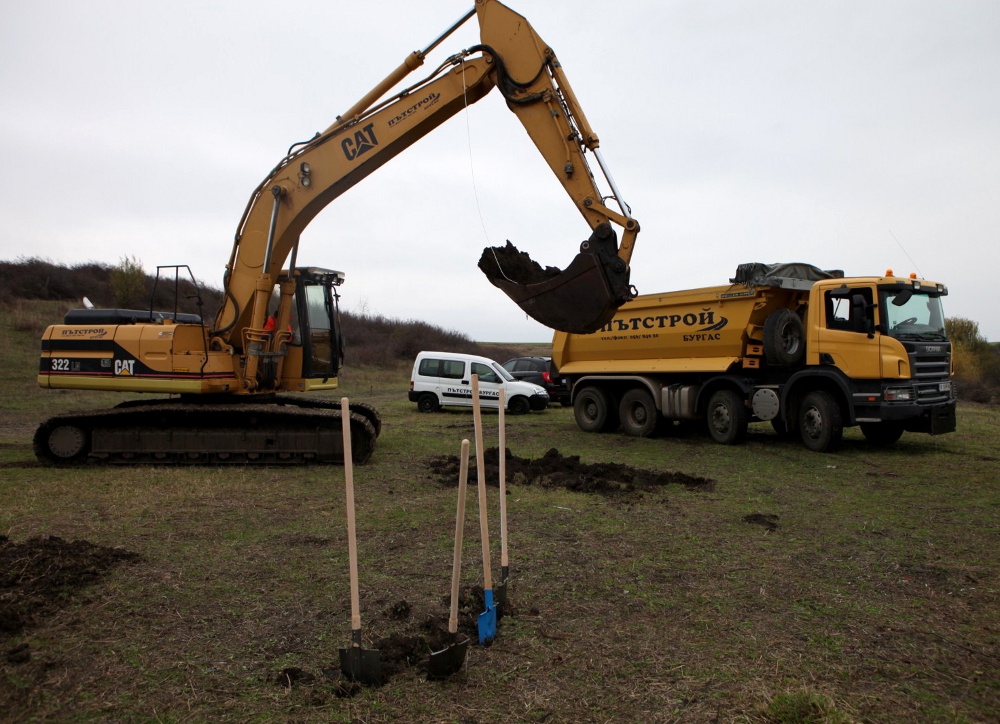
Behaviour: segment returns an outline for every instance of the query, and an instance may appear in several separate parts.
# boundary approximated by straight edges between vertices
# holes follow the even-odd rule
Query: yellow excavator
[[[296,265],[300,235],[309,223],[329,203],[452,116],[497,88],[592,229],[577,255],[565,269],[543,268],[512,245],[484,249],[479,265],[487,278],[541,324],[566,332],[585,333],[600,329],[635,292],[629,281],[629,262],[638,229],[600,154],[598,138],[589,125],[555,55],[523,17],[495,0],[476,0],[473,8],[422,51],[413,51],[401,65],[325,130],[306,142],[295,144],[253,192],[238,225],[223,281],[224,301],[212,326],[194,314],[118,309],[77,309],[43,334],[38,382],[43,388],[168,393],[167,397],[131,401],[97,412],[61,414],[41,423],[33,439],[40,460],[61,465],[93,460],[113,463],[264,463],[343,462],[342,419],[336,402],[287,393],[335,389],[343,360],[337,288],[344,280],[343,272]],[[451,56],[426,77],[388,97],[384,97],[424,63],[425,56],[475,14],[480,25],[480,44]],[[375,408],[357,402],[350,411],[353,459],[360,464],[371,456],[382,423]],[[612,192],[602,197],[585,155],[592,152]],[[614,199],[618,212],[604,204]]]

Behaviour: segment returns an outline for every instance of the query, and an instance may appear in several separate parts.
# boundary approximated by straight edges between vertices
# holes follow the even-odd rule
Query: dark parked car
[[[509,360],[502,365],[516,379],[533,383],[542,387],[549,393],[550,399],[553,403],[557,401],[564,405],[569,405],[570,393],[565,380],[553,378],[551,367],[551,358],[545,357],[518,357]]]

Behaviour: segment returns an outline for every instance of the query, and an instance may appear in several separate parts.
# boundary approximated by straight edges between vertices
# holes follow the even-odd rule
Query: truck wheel
[[[621,401],[619,408],[619,415],[622,429],[625,434],[638,437],[651,437],[657,428],[659,415],[651,395],[644,389],[637,388],[627,391]]]
[[[586,387],[578,393],[574,405],[574,412],[576,421],[581,430],[588,432],[603,432],[608,430],[611,422],[610,408],[608,398],[602,390],[596,387]]]
[[[888,446],[893,444],[898,441],[904,432],[904,428],[902,423],[894,421],[884,421],[882,422],[864,422],[860,423],[861,431],[868,443],[875,446]]]
[[[843,432],[842,412],[835,398],[830,393],[823,391],[813,391],[805,396],[799,412],[799,426],[801,439],[808,449],[818,452],[834,452],[839,447]]]
[[[795,313],[788,309],[779,309],[766,318],[763,330],[763,344],[765,357],[769,364],[777,366],[793,366],[801,362],[805,353],[805,341],[804,328],[801,320]]]
[[[428,413],[437,411],[440,407],[436,395],[429,393],[425,393],[418,398],[417,405],[418,412]]]
[[[530,410],[530,403],[527,398],[520,396],[515,396],[508,402],[508,409],[511,415],[522,415],[527,414]]]
[[[732,390],[724,389],[715,392],[710,398],[707,411],[708,430],[712,438],[718,443],[728,445],[741,443],[746,437],[748,422],[747,411],[740,396]]]

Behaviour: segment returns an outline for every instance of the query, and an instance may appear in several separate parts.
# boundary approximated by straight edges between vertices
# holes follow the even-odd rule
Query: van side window
[[[461,379],[464,375],[465,363],[458,360],[445,360],[429,358],[424,358],[420,364],[418,372],[420,376],[435,377],[439,377],[451,379]]]
[[[472,374],[478,375],[480,382],[499,383],[500,381],[496,373],[489,366],[476,362],[472,362]]]

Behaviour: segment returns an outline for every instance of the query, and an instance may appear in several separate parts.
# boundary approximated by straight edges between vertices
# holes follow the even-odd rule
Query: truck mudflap
[[[890,405],[882,404],[881,409],[881,418],[885,421],[898,421],[903,422],[905,430],[911,432],[927,433],[932,435],[947,434],[957,430],[956,402],[953,400],[945,403],[930,405]]]
[[[636,296],[629,284],[630,267],[617,255],[617,239],[614,230],[606,223],[595,228],[590,238],[581,244],[581,250],[564,271],[554,267],[543,268],[525,253],[519,251],[508,241],[505,247],[488,247],[483,251],[478,265],[493,285],[499,288],[533,319],[552,329],[574,334],[591,334],[609,323],[620,306]]]

